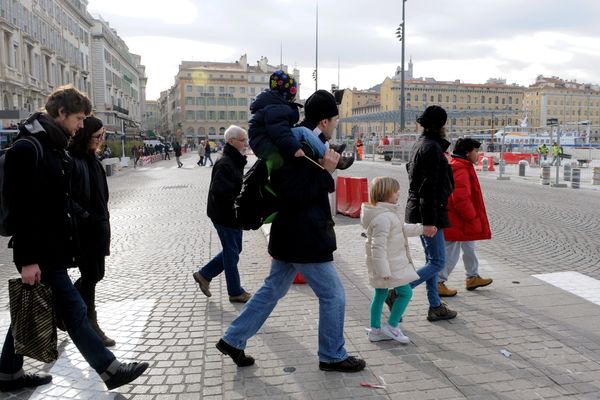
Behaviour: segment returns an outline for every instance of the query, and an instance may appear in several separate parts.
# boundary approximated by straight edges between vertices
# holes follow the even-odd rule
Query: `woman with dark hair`
[[[98,325],[95,303],[95,289],[98,282],[103,279],[105,272],[105,257],[110,254],[110,227],[108,205],[109,194],[105,171],[97,156],[103,143],[105,131],[101,120],[93,116],[89,116],[84,121],[84,126],[76,132],[69,145],[69,152],[73,160],[72,190],[79,234],[79,251],[76,260],[82,276],[75,282],[75,286],[79,291],[87,307],[88,318],[92,326],[100,338],[107,347],[115,346],[115,341],[107,336]]]

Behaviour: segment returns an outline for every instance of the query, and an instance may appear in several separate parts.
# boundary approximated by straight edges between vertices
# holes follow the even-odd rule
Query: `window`
[[[225,98],[221,97],[219,99],[218,97],[217,104],[220,105],[225,105],[226,103],[226,102]]]
[[[194,105],[194,98],[192,97],[185,97],[185,104],[188,105]]]
[[[246,92],[246,88],[244,87],[240,87],[240,94],[245,94]]]
[[[203,110],[201,110],[196,112],[196,119],[199,120],[205,120],[206,118],[206,112]]]
[[[417,101],[418,101],[419,97],[418,94],[415,94],[415,96],[414,100]]]
[[[250,88],[250,92],[253,96],[255,93],[255,88],[253,87]]]
[[[193,111],[186,111],[186,115],[185,119],[188,120],[194,120],[195,114],[195,112]]]
[[[203,93],[204,91],[204,86],[197,86],[197,89],[198,93]]]
[[[231,86],[230,88],[229,86],[229,92],[230,94],[234,94],[235,92],[235,87]]]
[[[219,120],[225,120],[226,118],[226,112],[224,111],[219,111]]]
[[[191,85],[185,85],[185,91],[189,93],[190,92],[192,92],[193,88],[193,86]]]
[[[442,95],[440,94],[438,94],[438,103],[441,103],[442,101]]]
[[[208,88],[208,92],[210,93],[214,93],[214,86],[209,86]]]
[[[237,112],[235,111],[229,111],[229,120],[233,120],[232,121],[236,120]]]
[[[216,99],[214,97],[211,97],[207,98],[207,105],[216,105]]]
[[[239,119],[242,120],[247,120],[247,112],[245,111],[240,111],[239,114]]]
[[[209,111],[208,114],[208,119],[211,120],[216,120],[216,112],[214,111]]]
[[[228,105],[231,106],[237,106],[237,102],[236,98],[232,97],[228,98]]]
[[[209,135],[215,135],[216,133],[216,128],[212,127],[210,127],[208,131]]]
[[[225,93],[225,87],[221,86],[220,88],[219,86],[219,93]]]
[[[205,98],[203,97],[196,97],[196,104],[198,105],[202,105],[202,106],[206,104]]]

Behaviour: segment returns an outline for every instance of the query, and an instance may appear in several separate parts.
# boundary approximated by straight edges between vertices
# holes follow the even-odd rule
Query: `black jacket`
[[[293,157],[294,153],[301,148],[300,142],[295,137],[290,129],[299,121],[299,113],[298,109],[300,105],[286,101],[284,98],[275,94],[269,90],[265,90],[257,96],[250,106],[250,110],[252,115],[249,121],[249,145],[257,155],[265,156],[263,154],[272,150],[274,144],[281,154],[285,157]]]
[[[13,258],[18,270],[25,265],[39,264],[42,271],[47,267],[64,268],[72,264],[75,250],[76,232],[72,210],[70,185],[71,161],[65,150],[67,143],[67,133],[46,115],[36,113],[19,127],[20,135],[34,134],[43,148],[43,157],[36,166],[36,149],[27,141],[19,141],[6,153],[4,191],[10,211],[8,222],[15,233],[10,242],[13,249]]]
[[[216,161],[212,170],[211,181],[209,189],[207,207],[207,215],[214,223],[232,228],[240,228],[236,220],[234,209],[234,200],[240,192],[242,184],[244,167],[247,162],[246,157],[239,152],[235,147],[227,143],[224,148],[222,157]]]
[[[175,143],[173,146],[173,150],[175,154],[176,157],[180,157],[182,154],[182,148],[180,144],[179,143]]]
[[[272,224],[269,239],[269,254],[276,259],[287,262],[304,263],[319,263],[333,261],[333,253],[336,249],[336,239],[329,201],[328,194],[335,190],[334,180],[329,172],[318,167],[304,158],[293,158],[287,160],[281,168],[272,172],[271,179],[271,184],[281,201],[280,209]]]
[[[110,229],[108,205],[109,194],[105,171],[100,161],[95,156],[70,153],[73,161],[72,188],[73,206],[78,228],[79,240],[79,257],[103,257],[110,254]]]
[[[411,157],[407,167],[409,178],[409,191],[405,214],[406,223],[421,223],[425,225],[434,225],[438,228],[450,227],[447,210],[448,198],[454,189],[454,184],[452,170],[444,153],[451,143],[439,137],[422,134],[414,145],[411,153]]]

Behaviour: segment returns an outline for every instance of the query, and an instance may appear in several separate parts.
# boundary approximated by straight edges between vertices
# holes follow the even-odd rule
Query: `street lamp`
[[[400,129],[402,133],[405,128],[405,96],[404,92],[405,76],[404,78],[405,72],[404,68],[405,46],[405,4],[407,0],[402,0],[402,21],[400,25],[396,31],[396,36],[401,42],[401,88],[400,111]]]

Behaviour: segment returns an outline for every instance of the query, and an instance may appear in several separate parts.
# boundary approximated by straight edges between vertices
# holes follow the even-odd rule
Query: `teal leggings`
[[[394,290],[398,296],[394,302],[388,321],[388,324],[393,327],[397,327],[403,314],[407,307],[412,297],[412,289],[409,284],[397,287]],[[370,310],[371,314],[371,328],[375,328],[377,329],[381,328],[381,317],[384,303],[388,293],[388,289],[382,288],[376,288],[374,291],[374,295],[372,301]]]

